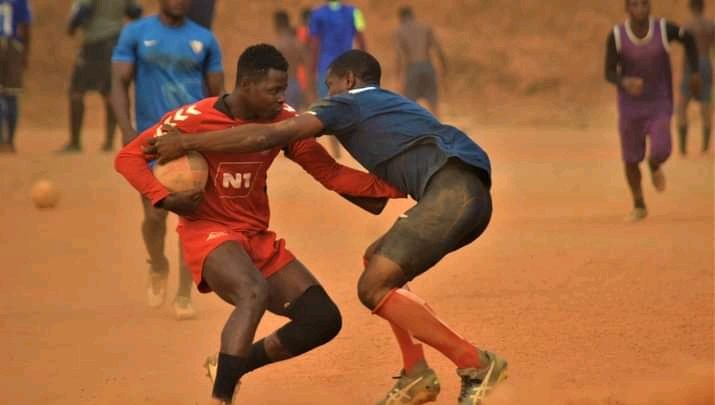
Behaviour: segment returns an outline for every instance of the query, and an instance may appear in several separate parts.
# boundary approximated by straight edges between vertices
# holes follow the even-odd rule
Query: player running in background
[[[446,80],[447,64],[443,50],[431,27],[416,20],[411,6],[404,6],[399,11],[400,25],[394,33],[396,52],[396,77],[403,82],[403,94],[407,97],[416,101],[420,99],[426,100],[432,112],[438,116],[438,88],[437,75],[431,60],[432,51],[436,55],[440,65],[441,81]]]
[[[710,52],[715,44],[715,21],[704,16],[704,0],[690,0],[689,4],[692,15],[691,20],[685,24],[685,29],[693,35],[698,48],[699,60],[699,72],[704,84],[699,97],[695,97],[692,93],[690,84],[692,72],[686,59],[683,68],[683,76],[681,84],[681,93],[678,103],[677,110],[680,154],[686,155],[688,126],[687,107],[693,98],[700,103],[703,139],[702,144],[702,153],[709,151],[712,122],[712,96],[713,74]]]
[[[196,23],[209,30],[211,30],[215,14],[215,9],[217,0],[191,0],[191,2],[187,17]]]
[[[627,180],[635,206],[628,217],[629,221],[640,221],[648,215],[642,189],[640,165],[646,154],[646,137],[650,138],[648,164],[655,189],[660,192],[665,191],[666,183],[663,166],[671,154],[671,137],[670,126],[673,107],[672,71],[670,57],[670,43],[675,40],[683,44],[692,70],[691,85],[695,90],[699,90],[700,82],[697,50],[693,36],[673,23],[650,16],[650,0],[624,0],[629,19],[625,23],[616,25],[608,36],[606,48],[605,69],[606,79],[618,88],[619,129],[622,152]]]
[[[78,28],[83,30],[82,46],[72,73],[69,96],[70,141],[63,147],[62,152],[81,152],[81,134],[85,109],[84,96],[87,91],[98,91],[102,97],[105,107],[105,140],[102,150],[110,152],[113,148],[114,136],[116,129],[116,119],[109,98],[111,87],[111,65],[112,53],[124,23],[124,18],[135,19],[141,17],[142,9],[135,0],[75,0],[68,26],[68,34],[73,36]]]
[[[142,151],[148,139],[161,135],[161,123],[167,123],[191,134],[243,125],[252,122],[278,122],[294,116],[295,111],[284,103],[288,80],[288,63],[275,47],[257,44],[249,48],[239,57],[236,86],[232,94],[206,99],[171,113],[123,149],[116,158],[116,168],[138,190],[154,204],[181,214],[179,233],[187,261],[200,291],[213,291],[234,307],[221,335],[221,347],[216,370],[213,362],[209,364],[210,376],[215,377],[213,396],[217,403],[231,403],[237,383],[242,375],[267,364],[302,354],[331,340],[341,328],[341,319],[337,308],[316,279],[287,249],[284,241],[269,230],[269,210],[266,181],[268,169],[281,150],[327,188],[349,196],[380,199],[403,196],[400,192],[375,177],[337,164],[314,139],[301,140],[262,152],[242,154],[217,152],[203,154],[209,163],[209,179],[201,200],[186,194],[170,194],[152,175]],[[292,321],[260,341],[252,344],[257,325],[266,309]]]
[[[365,24],[363,14],[359,9],[336,0],[328,0],[326,4],[311,11],[310,20],[311,52],[311,70],[308,76],[310,80],[318,80],[314,87],[319,98],[325,97],[328,93],[326,82],[327,73],[329,65],[336,57],[353,48],[354,43],[360,50],[366,50],[366,42],[364,34]],[[337,140],[331,136],[329,140],[334,158],[340,158],[340,146]]]
[[[471,243],[481,235],[488,225],[492,210],[490,193],[491,179],[490,161],[486,153],[464,133],[458,129],[441,123],[428,111],[409,99],[380,88],[381,69],[377,60],[365,51],[353,50],[338,57],[331,65],[327,79],[330,95],[311,107],[307,113],[275,124],[253,124],[197,136],[185,135],[169,129],[170,134],[151,140],[147,153],[158,153],[160,161],[170,160],[192,149],[206,153],[225,152],[255,152],[328,133],[335,134],[352,156],[372,173],[413,197],[418,203],[399,217],[391,229],[366,250],[366,267],[357,285],[360,301],[375,314],[389,322],[394,332],[403,355],[403,370],[397,383],[381,404],[420,404],[436,398],[440,388],[436,374],[427,364],[422,347],[414,338],[434,348],[455,363],[462,383],[459,405],[481,405],[486,394],[506,376],[507,362],[493,353],[479,349],[440,320],[427,303],[405,287],[408,282],[432,268],[446,255]]]
[[[307,59],[305,47],[301,43],[297,36],[294,28],[292,27],[288,13],[284,10],[279,10],[274,13],[273,19],[276,36],[275,45],[288,61],[288,86],[286,92],[286,102],[294,108],[300,111],[305,107],[305,98],[300,84],[297,77],[297,67],[303,65]]]
[[[310,22],[311,8],[303,8],[300,13],[301,17],[301,23],[296,30],[296,34],[306,53],[309,54],[310,50],[310,30],[309,26]],[[296,74],[305,98],[306,98],[306,102],[315,99],[312,95],[314,91],[309,88],[309,81],[307,76],[308,66],[308,59],[307,57],[303,64],[297,66],[297,70]]]
[[[19,117],[18,102],[18,97],[22,90],[23,74],[29,63],[31,13],[28,0],[0,0],[0,153],[12,153],[16,152],[14,140]]]
[[[126,26],[123,30],[113,55],[111,100],[123,137],[123,144],[129,143],[136,135],[150,127],[166,113],[183,105],[197,101],[205,97],[205,88],[213,96],[221,94],[224,88],[224,78],[219,45],[211,32],[190,21],[186,17],[190,0],[159,0],[160,11],[158,15],[148,16]],[[158,307],[164,304],[169,264],[164,252],[167,211],[156,207],[148,200],[142,196],[144,215],[142,226],[142,235],[149,257],[150,266],[147,297],[149,306]],[[173,306],[178,319],[194,318],[195,310],[191,302],[191,277],[180,256],[179,261],[179,288]],[[135,86],[135,108],[136,130],[132,124],[129,107],[129,87],[133,81]]]

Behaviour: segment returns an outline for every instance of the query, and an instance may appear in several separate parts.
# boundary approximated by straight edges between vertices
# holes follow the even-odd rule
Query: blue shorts
[[[707,103],[711,102],[713,81],[713,76],[712,65],[709,58],[705,57],[700,59],[699,65],[700,73],[703,83],[703,87],[701,91],[701,96],[696,101]],[[690,84],[691,70],[688,63],[685,63],[681,85],[681,93],[684,98],[689,99],[694,99],[691,93]]]

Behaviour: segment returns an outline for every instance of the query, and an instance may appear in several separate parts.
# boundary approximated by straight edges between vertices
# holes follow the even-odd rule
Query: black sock
[[[703,143],[702,150],[706,152],[709,148],[710,141],[711,135],[711,128],[709,127],[704,127],[703,130]]]
[[[84,115],[84,103],[82,98],[71,98],[70,103],[70,146],[74,146],[79,147],[80,143],[80,135],[82,127]]]
[[[265,349],[265,339],[261,339],[260,341],[254,343],[250,349],[249,355],[246,360],[246,364],[247,372],[249,372],[264,366],[273,362],[269,357]]]
[[[229,355],[224,353],[219,353],[217,373],[212,393],[214,398],[226,401],[231,401],[237,384],[242,376],[247,372],[246,359],[236,356]]]
[[[686,143],[687,138],[688,126],[686,125],[682,125],[678,127],[680,154],[685,155],[686,153]]]
[[[14,137],[17,125],[18,117],[18,107],[17,96],[6,96],[5,99],[6,103],[7,125],[8,133],[7,140],[10,145],[14,145]]]

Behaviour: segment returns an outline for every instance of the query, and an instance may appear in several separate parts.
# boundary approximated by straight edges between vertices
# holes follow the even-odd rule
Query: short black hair
[[[401,20],[406,20],[414,17],[414,13],[411,7],[409,6],[403,6],[398,10],[398,15]]]
[[[279,10],[275,11],[273,17],[275,26],[281,28],[289,28],[291,27],[290,18],[289,14],[284,10],[280,9],[282,10]]]
[[[236,86],[238,86],[241,80],[247,78],[253,80],[257,80],[267,75],[268,71],[271,69],[287,72],[288,68],[288,63],[285,57],[278,49],[271,45],[263,43],[247,47],[240,56],[237,63]]]
[[[329,66],[330,73],[341,76],[351,72],[362,81],[368,84],[380,84],[381,76],[381,67],[377,59],[367,52],[355,49],[346,52],[337,57]]]
[[[690,0],[689,2],[689,6],[692,10],[701,13],[705,10],[704,9],[705,5],[703,0]]]

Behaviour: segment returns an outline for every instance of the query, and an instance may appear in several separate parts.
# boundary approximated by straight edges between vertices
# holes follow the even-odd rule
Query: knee
[[[312,286],[290,306],[287,312],[292,321],[278,331],[278,337],[287,350],[295,355],[300,354],[327,343],[337,336],[342,327],[342,319],[339,309],[321,286]]]
[[[371,276],[366,270],[360,278],[358,285],[358,297],[361,303],[370,310],[375,310],[385,295],[389,292],[391,288],[387,286],[382,282]]]
[[[256,276],[252,276],[242,284],[241,282],[241,288],[234,292],[234,301],[236,306],[245,305],[249,305],[252,307],[265,310],[267,306],[269,297],[269,289],[267,281],[262,276],[258,275]]]

